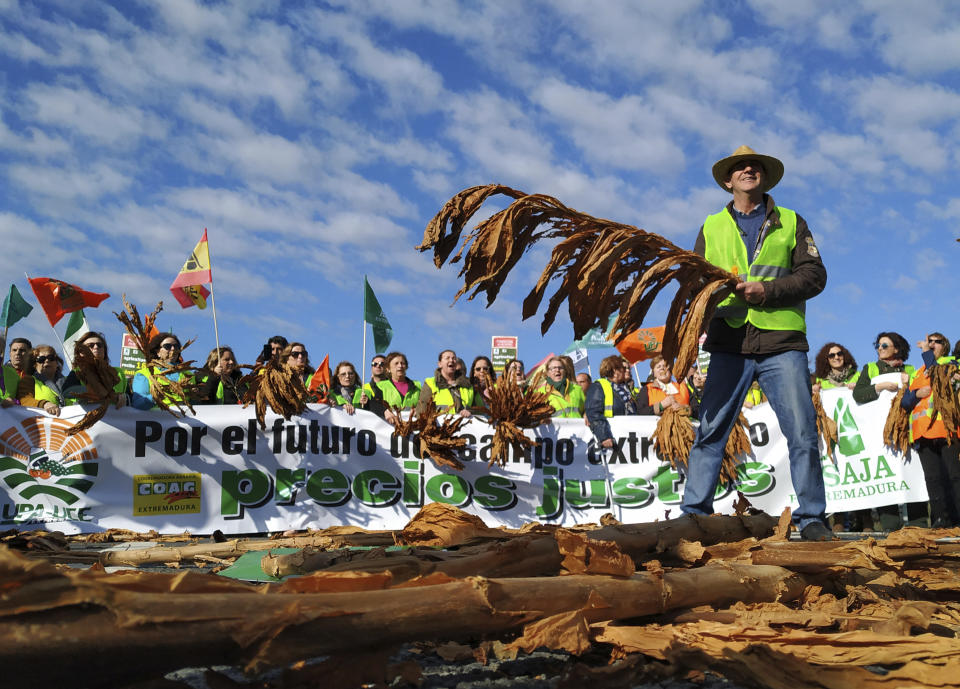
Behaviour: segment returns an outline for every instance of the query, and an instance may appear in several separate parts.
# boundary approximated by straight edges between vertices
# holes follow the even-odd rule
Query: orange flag
[[[28,278],[31,287],[52,327],[66,314],[88,307],[92,308],[97,306],[110,296],[106,293],[92,293],[70,284],[56,279],[44,277]]]
[[[661,352],[665,326],[659,326],[650,328],[640,328],[630,333],[619,343],[615,345],[617,349],[631,364],[650,359],[657,355]]]
[[[313,373],[308,391],[316,395],[318,402],[326,402],[329,396],[330,382],[329,354],[327,354],[321,363]]]

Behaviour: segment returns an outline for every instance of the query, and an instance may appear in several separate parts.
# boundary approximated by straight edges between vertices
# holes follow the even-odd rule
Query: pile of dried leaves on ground
[[[442,504],[428,505],[400,532],[341,527],[269,540],[238,540],[88,554],[95,565],[86,571],[65,566],[78,537],[33,532],[0,534],[0,652],[17,671],[17,686],[185,687],[174,680],[154,679],[177,667],[242,664],[251,672],[284,665],[283,673],[251,686],[418,686],[420,675],[417,663],[390,664],[391,653],[402,643],[484,662],[544,648],[564,650],[585,661],[572,665],[556,686],[631,686],[644,681],[717,674],[749,687],[960,687],[960,584],[958,530],[903,529],[885,539],[808,543],[788,540],[788,515],[778,520],[763,514],[682,518],[629,526],[615,522],[569,529],[535,524],[520,529],[488,528],[477,518]],[[107,574],[103,565],[156,563],[222,564],[252,550],[264,550],[261,567],[272,575],[300,574],[281,583],[252,585],[196,571],[163,574],[134,569]],[[283,555],[266,552],[283,544],[299,550]],[[99,538],[118,540],[137,536],[113,532]],[[320,664],[303,661],[329,655]]]

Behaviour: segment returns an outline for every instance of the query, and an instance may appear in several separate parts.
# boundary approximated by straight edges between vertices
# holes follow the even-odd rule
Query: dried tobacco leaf
[[[524,301],[523,315],[526,319],[538,311],[549,282],[559,283],[545,310],[541,328],[544,333],[553,323],[560,305],[566,300],[576,339],[595,327],[607,327],[610,316],[619,311],[613,330],[617,343],[641,325],[655,297],[672,281],[680,286],[671,304],[662,350],[663,357],[673,363],[675,377],[682,379],[696,355],[698,337],[715,307],[738,283],[735,275],[713,265],[695,253],[683,250],[662,237],[631,226],[597,218],[566,207],[555,198],[543,195],[529,195],[497,184],[471,187],[452,197],[428,224],[419,251],[434,250],[434,262],[439,268],[449,258],[465,225],[488,197],[501,193],[516,199],[510,206],[480,223],[464,240],[462,247],[449,262],[463,261],[464,284],[455,299],[472,290],[470,299],[485,291],[488,304],[493,303],[512,267],[540,239],[560,239],[537,283]]]
[[[194,397],[198,388],[193,373],[193,361],[181,361],[173,365],[157,360],[147,360],[144,367],[149,384],[150,393],[156,406],[175,416],[185,416],[187,408],[191,413],[195,413],[190,400]],[[154,309],[142,322],[137,307],[129,303],[125,295],[122,295],[125,311],[114,314],[145,355],[149,352],[149,343],[152,336],[156,331],[155,322],[157,316],[164,306],[161,300]],[[181,353],[194,343],[194,338],[182,344]]]
[[[902,408],[901,401],[905,393],[905,388],[901,388],[894,397],[884,426],[883,437],[885,446],[904,457],[908,457],[911,443],[910,432],[910,412]]]
[[[838,442],[838,430],[837,423],[825,412],[819,393],[815,392],[812,395],[813,406],[815,410],[818,435],[823,442],[825,449],[825,453],[830,456],[835,466],[838,462],[834,452]]]
[[[245,408],[253,402],[257,420],[261,429],[265,429],[265,416],[267,407],[288,421],[292,416],[301,414],[305,410],[309,394],[305,387],[299,371],[281,362],[278,357],[274,357],[262,364],[257,365],[237,383],[237,388],[244,391],[240,400]]]
[[[674,469],[686,473],[688,459],[695,437],[695,431],[691,422],[689,407],[681,407],[675,406],[664,409],[653,434],[653,444],[660,457],[669,461]]]
[[[448,467],[460,471],[465,467],[458,457],[461,450],[467,445],[467,439],[457,435],[465,419],[458,415],[441,413],[432,398],[425,404],[415,410],[405,419],[400,410],[388,406],[396,415],[397,421],[392,435],[396,437],[412,436],[412,441],[419,446],[421,457],[429,457],[438,468]]]
[[[947,440],[948,444],[957,437],[957,432],[960,427],[960,400],[958,400],[958,392],[953,380],[958,373],[958,365],[953,362],[943,364],[939,364],[929,369],[929,375],[931,387],[931,397],[930,404],[933,410],[933,414],[930,418],[931,426],[938,418],[942,420],[947,431]]]
[[[117,403],[119,398],[114,389],[119,382],[119,377],[115,369],[105,361],[96,357],[87,345],[77,342],[74,349],[73,369],[84,383],[85,391],[78,395],[78,400],[85,403],[98,405],[89,411],[66,431],[67,435],[73,435],[91,427],[104,416],[108,407]]]
[[[536,442],[525,435],[522,429],[532,429],[550,421],[554,411],[549,401],[549,393],[537,391],[539,378],[535,378],[524,391],[514,379],[505,377],[489,390],[488,407],[489,423],[495,428],[491,448],[490,465],[496,463],[504,467],[510,458],[509,449],[513,450],[514,456],[521,456],[524,451],[535,446]]]
[[[735,485],[739,479],[737,467],[745,457],[752,455],[753,450],[749,438],[749,423],[742,411],[728,438],[724,451],[719,480],[725,485],[730,486]]]

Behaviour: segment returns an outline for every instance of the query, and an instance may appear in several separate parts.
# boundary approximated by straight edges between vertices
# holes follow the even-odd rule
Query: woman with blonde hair
[[[199,404],[238,404],[243,392],[237,387],[242,376],[232,348],[228,346],[222,346],[211,350],[202,369],[198,371],[200,375]]]

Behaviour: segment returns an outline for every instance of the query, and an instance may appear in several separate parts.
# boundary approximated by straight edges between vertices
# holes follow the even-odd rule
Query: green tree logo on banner
[[[848,456],[856,456],[862,453],[866,448],[848,402],[842,398],[839,398],[833,413],[833,417],[838,427],[838,448],[841,454]]]

